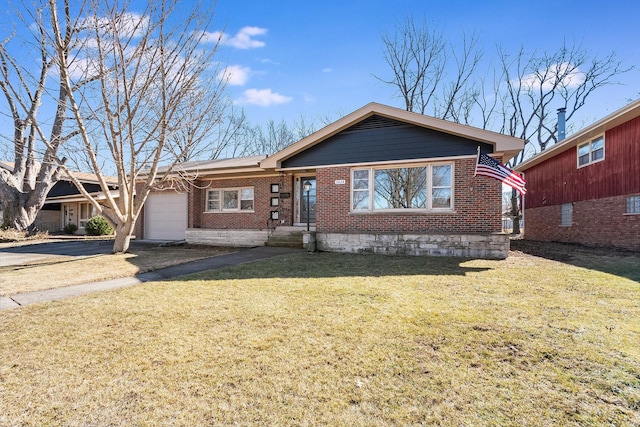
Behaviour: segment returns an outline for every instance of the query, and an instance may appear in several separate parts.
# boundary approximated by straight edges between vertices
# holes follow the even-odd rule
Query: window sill
[[[606,159],[604,158],[593,161],[591,161],[582,165],[578,164],[577,167],[577,169],[579,169],[587,167],[604,161]]]
[[[382,211],[350,211],[348,215],[415,215],[448,215],[457,214],[457,211],[453,210],[397,210],[399,211],[391,210],[384,210]]]
[[[207,214],[230,214],[249,213],[247,214],[255,213],[255,211],[253,210],[240,210],[236,211],[205,211],[202,213]]]

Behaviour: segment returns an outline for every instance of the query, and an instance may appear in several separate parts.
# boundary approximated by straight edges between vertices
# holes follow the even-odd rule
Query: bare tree
[[[622,61],[618,60],[614,52],[602,58],[593,57],[581,46],[563,44],[557,51],[528,54],[522,49],[513,57],[499,48],[498,52],[502,74],[502,87],[506,88],[501,114],[503,122],[500,130],[504,133],[524,139],[533,151],[544,151],[548,146],[557,142],[557,127],[556,112],[558,108],[564,108],[566,112],[566,120],[570,121],[577,111],[585,105],[588,98],[594,91],[606,85],[615,84],[615,77],[632,69],[622,65]],[[511,164],[520,163],[525,155],[524,150]]]
[[[457,52],[451,44],[446,42],[443,33],[430,29],[425,18],[420,26],[412,18],[408,18],[398,25],[394,34],[383,34],[384,58],[392,71],[392,79],[386,79],[376,76],[379,80],[396,88],[405,105],[406,110],[425,114],[430,109],[433,116],[449,120],[464,121],[468,116],[476,94],[471,81],[483,54],[478,49],[476,36],[467,37],[463,35],[462,49]],[[454,75],[449,79],[449,73]]]
[[[180,162],[198,155],[205,146],[223,112],[223,82],[216,77],[219,73],[214,58],[220,39],[211,40],[207,29],[214,14],[199,5],[187,6],[177,0],[150,0],[141,14],[129,11],[129,2],[92,0],[80,28],[84,43],[79,49],[75,61],[70,61],[64,50],[58,48],[57,57],[62,85],[68,92],[70,108],[87,158],[102,187],[106,200],[101,204],[76,183],[79,189],[91,202],[96,212],[105,216],[115,224],[114,252],[127,251],[137,219],[150,192],[159,186],[166,186],[169,181],[183,178],[174,169]],[[113,197],[109,191],[101,166],[105,160],[114,165],[119,185],[119,197]],[[58,17],[55,0],[48,0],[52,13],[51,25],[56,47],[63,45],[65,36]],[[77,82],[90,82],[79,88]],[[64,0],[67,7],[71,0]]]
[[[231,158],[245,156],[249,145],[251,131],[247,117],[243,109],[236,110],[232,104],[225,117],[217,124],[213,139],[218,142],[215,144],[211,144],[204,156],[206,159]]]
[[[384,58],[391,70],[393,75],[391,79],[377,78],[383,82],[396,87],[405,105],[406,111],[414,111],[424,114],[440,86],[444,73],[447,60],[446,45],[443,34],[435,31],[428,31],[425,21],[422,27],[417,25],[412,18],[407,18],[403,23],[397,26],[395,33],[382,35],[382,40],[384,47]]]
[[[526,154],[544,150],[549,146],[558,142],[557,131],[557,108],[564,108],[567,122],[585,105],[589,96],[598,88],[615,83],[615,77],[632,69],[624,66],[613,52],[602,58],[593,57],[581,46],[563,44],[556,52],[527,54],[522,48],[514,57],[499,49],[503,85],[506,89],[502,102],[500,116],[502,120],[501,132],[523,139],[525,143],[525,149],[517,156],[510,161],[512,166],[522,162]],[[519,204],[519,194],[513,189],[511,213],[514,221],[513,234],[520,234],[519,221],[521,216]]]
[[[284,120],[277,123],[273,120],[268,121],[264,126],[257,125],[246,128],[246,138],[243,155],[251,155],[272,154],[304,138],[314,132],[314,123],[306,121],[304,117],[301,117],[290,125]]]
[[[68,88],[54,79],[58,71],[55,54],[69,59],[77,37],[76,26],[69,13],[61,26],[57,52],[53,52],[47,29],[48,7],[42,6],[25,14],[18,10],[13,11],[23,29],[30,31],[31,40],[24,40],[15,33],[6,35],[0,44],[0,88],[6,102],[8,114],[13,124],[13,135],[2,135],[0,142],[5,153],[10,153],[14,163],[7,168],[0,168],[0,195],[3,213],[2,226],[24,231],[31,228],[50,190],[60,177],[61,171],[57,160],[59,148],[75,133],[64,134],[64,130],[68,101]],[[47,113],[41,113],[43,106],[53,110],[53,121],[48,123],[49,117],[41,118]],[[19,43],[24,42],[35,55],[24,55],[24,46]],[[3,29],[11,29],[6,24]],[[55,86],[54,91],[48,86]]]
[[[601,58],[592,55],[580,46],[563,44],[556,52],[527,53],[523,48],[513,56],[498,48],[498,70],[488,69],[492,79],[476,76],[482,56],[475,37],[468,38],[464,36],[458,52],[446,45],[442,34],[429,29],[427,25],[417,26],[412,19],[407,19],[392,36],[383,35],[382,39],[385,59],[390,67],[393,77],[382,81],[396,88],[401,95],[407,110],[424,113],[430,109],[436,117],[467,124],[479,121],[479,127],[504,133],[525,140],[525,149],[510,162],[511,166],[518,164],[528,155],[540,151],[557,142],[556,109],[564,108],[568,122],[598,88],[615,83],[616,76],[629,71],[613,53]],[[519,233],[518,222],[520,216],[518,192],[512,191],[512,214],[514,218],[514,233]],[[455,66],[449,66],[450,57],[455,58]],[[454,71],[450,78],[446,73],[450,68]]]

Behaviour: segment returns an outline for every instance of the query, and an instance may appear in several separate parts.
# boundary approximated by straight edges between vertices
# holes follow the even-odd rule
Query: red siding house
[[[185,225],[175,225],[175,233],[190,243],[245,246],[275,244],[276,237],[297,232],[302,234],[307,245],[315,244],[318,250],[328,251],[423,255],[446,255],[489,258],[506,258],[509,250],[509,237],[501,232],[501,182],[474,174],[478,148],[505,163],[523,148],[523,140],[378,104],[372,102],[315,133],[271,156],[186,163],[182,172],[197,178],[191,187],[181,195],[169,189],[152,194],[154,209],[147,206],[137,233],[145,238],[162,238],[172,228],[169,219],[178,217]],[[170,200],[181,197],[186,201],[186,209],[178,215],[168,215]],[[164,215],[167,220],[157,220]]]
[[[525,237],[530,240],[568,242],[591,245],[612,246],[640,251],[640,99],[628,105],[590,126],[560,142],[515,168],[525,174],[528,189],[524,203]]]

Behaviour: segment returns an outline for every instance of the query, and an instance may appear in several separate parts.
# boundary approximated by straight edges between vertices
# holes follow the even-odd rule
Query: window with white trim
[[[246,188],[232,188],[208,190],[207,193],[207,212],[254,212],[254,191],[253,187],[248,187]]]
[[[80,213],[79,216],[79,225],[80,229],[85,227],[87,222],[91,219],[94,213],[94,209],[92,204],[90,203],[80,203],[79,206]]]
[[[453,209],[453,163],[440,163],[436,164],[394,168],[386,167],[364,168],[352,169],[351,189],[352,211],[363,212],[401,210],[446,211]]]
[[[586,166],[587,165],[604,160],[605,150],[605,144],[604,135],[600,135],[600,136],[586,143],[579,145],[577,149],[578,161],[578,167]]]
[[[629,196],[626,200],[626,214],[640,214],[640,196]]]

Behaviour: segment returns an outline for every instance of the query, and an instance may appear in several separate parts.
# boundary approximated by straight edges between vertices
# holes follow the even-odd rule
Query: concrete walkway
[[[300,252],[300,249],[262,246],[240,251],[173,266],[135,276],[71,286],[47,290],[17,294],[6,297],[0,297],[0,310],[9,309],[41,302],[52,301],[95,292],[131,286],[150,281],[158,281],[194,273],[231,266],[237,265],[256,260],[264,259],[288,253]]]

